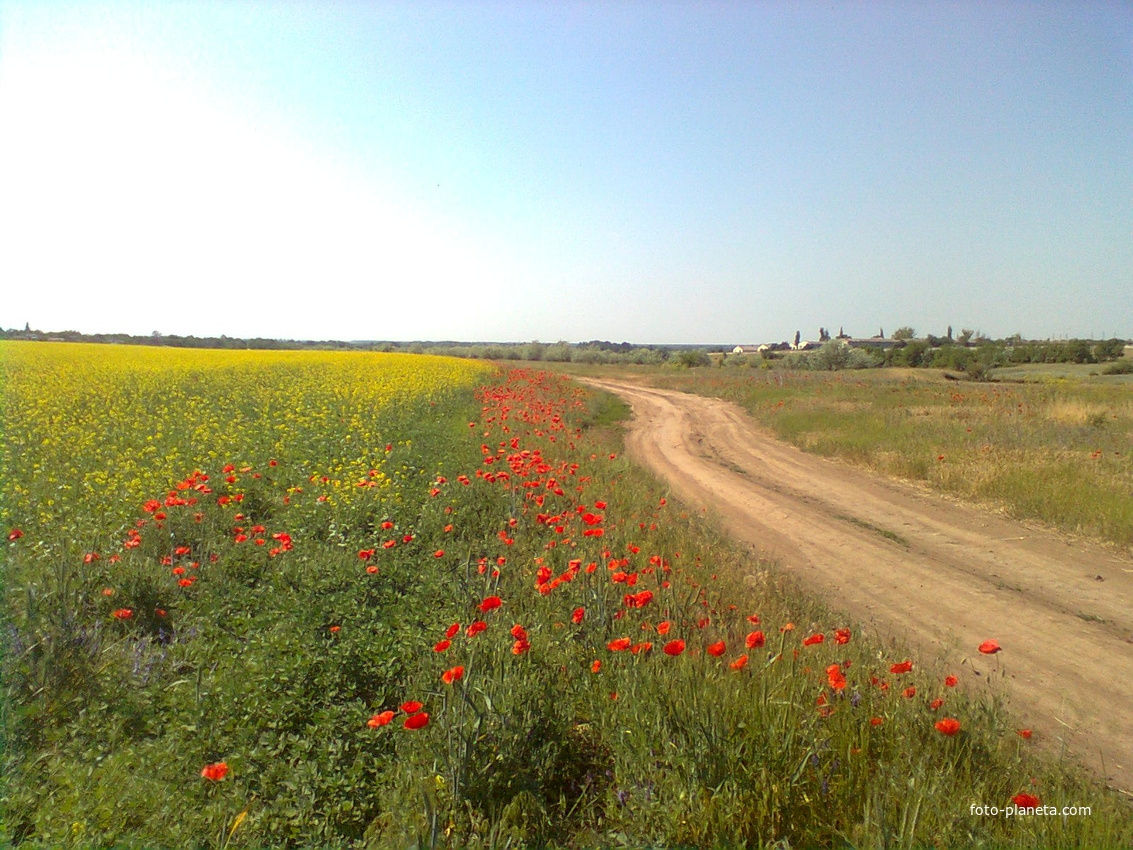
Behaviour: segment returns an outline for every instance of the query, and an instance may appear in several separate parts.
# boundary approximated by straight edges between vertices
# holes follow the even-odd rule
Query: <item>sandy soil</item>
[[[1040,745],[1073,758],[1126,794],[1133,790],[1133,562],[1097,544],[1078,541],[946,499],[921,488],[807,454],[774,438],[733,403],[620,382],[588,379],[591,384],[618,394],[634,408],[626,439],[631,456],[665,478],[689,506],[708,507],[728,531],[795,576],[800,584],[881,637],[898,637],[931,654],[940,655],[969,689],[992,688],[1005,694],[1020,725],[1032,728]],[[993,637],[1004,649],[995,656],[981,656],[976,647]]]

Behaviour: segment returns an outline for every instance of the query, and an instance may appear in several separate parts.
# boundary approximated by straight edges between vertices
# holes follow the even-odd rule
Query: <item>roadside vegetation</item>
[[[875,640],[837,614],[837,600],[810,600],[671,499],[663,486],[622,457],[619,401],[534,370],[489,371],[460,361],[354,354],[195,353],[130,349],[110,361],[80,347],[3,344],[4,722],[0,839],[23,846],[127,847],[918,846],[1107,847],[1133,844],[1129,804],[1036,750],[1037,740],[990,695],[960,693],[946,669]],[[1040,816],[1036,806],[1090,806],[1089,816]],[[972,815],[980,805],[1019,806],[1018,818]]]

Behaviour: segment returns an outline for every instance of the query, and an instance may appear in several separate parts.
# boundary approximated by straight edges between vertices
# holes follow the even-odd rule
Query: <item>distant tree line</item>
[[[1122,339],[1047,341],[1024,340],[1018,335],[995,341],[967,328],[953,338],[951,325],[943,338],[931,334],[919,339],[911,326],[894,330],[891,347],[857,347],[841,327],[836,338],[825,328],[820,328],[821,347],[791,351],[788,342],[765,347],[761,352],[733,353],[730,346],[703,347],[679,345],[645,346],[599,340],[578,343],[537,341],[510,343],[279,340],[263,338],[207,337],[168,335],[156,331],[146,336],[123,334],[84,334],[76,331],[45,332],[28,328],[0,330],[0,339],[124,344],[194,348],[272,350],[303,349],[424,353],[473,359],[559,363],[663,365],[684,368],[711,366],[772,368],[776,365],[796,369],[832,370],[883,367],[941,368],[957,371],[981,380],[995,367],[1033,363],[1064,363],[1091,364],[1123,360],[1125,343]],[[801,335],[796,333],[796,348]]]
[[[705,348],[679,345],[645,346],[597,340],[582,343],[556,342],[497,343],[368,341],[310,340],[289,340],[257,338],[179,336],[155,331],[149,335],[111,334],[85,334],[74,330],[45,332],[25,326],[24,329],[0,330],[0,339],[58,342],[75,342],[218,349],[288,350],[303,349],[425,353],[463,358],[541,362],[657,365],[669,362],[682,366],[710,365],[711,361]]]
[[[211,349],[247,349],[270,350],[305,349],[347,349],[355,347],[350,343],[338,341],[300,341],[263,338],[207,337],[166,335],[156,331],[149,335],[133,335],[121,333],[101,334],[86,334],[72,330],[53,332],[47,332],[26,328],[22,330],[14,329],[6,330],[0,329],[0,339],[60,342],[73,342]]]

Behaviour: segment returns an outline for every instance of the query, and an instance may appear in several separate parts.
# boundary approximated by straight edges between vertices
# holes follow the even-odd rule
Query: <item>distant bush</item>
[[[833,371],[845,368],[849,362],[849,348],[840,342],[834,341],[828,341],[822,345],[820,349],[808,358],[812,369]]]
[[[1093,347],[1093,352],[1095,359],[1099,362],[1103,362],[1109,360],[1119,360],[1124,357],[1124,351],[1125,343],[1122,339],[1112,338],[1111,339],[1097,343]]]
[[[864,350],[852,348],[832,339],[816,351],[806,352],[792,352],[786,355],[782,361],[787,368],[794,369],[820,371],[835,371],[845,369],[861,369],[870,368],[880,365],[880,360],[874,355]],[[769,368],[768,361],[761,361]]]
[[[810,368],[809,357],[806,352],[791,351],[783,356],[782,362],[787,369],[797,369],[801,370]]]
[[[551,362],[570,362],[572,358],[572,349],[571,344],[561,341],[553,345],[548,346],[544,354],[544,360]]]
[[[666,361],[667,355],[665,351],[657,349],[641,348],[637,348],[632,350],[627,356],[629,362],[640,365],[658,365]]]
[[[860,349],[851,349],[846,367],[849,369],[861,369],[874,368],[880,365],[880,360],[876,352]]]
[[[575,347],[571,354],[571,362],[592,364],[605,363],[611,362],[610,357],[604,352],[594,347],[586,346],[588,347]]]
[[[899,366],[918,367],[924,365],[929,365],[925,362],[928,349],[927,342],[914,340],[907,344],[904,348],[898,350],[894,357],[894,364]]]
[[[521,359],[532,361],[540,361],[543,359],[547,349],[546,345],[537,341],[532,341],[521,348],[522,354]]]
[[[1107,375],[1120,375],[1133,374],[1133,359],[1122,359],[1108,365],[1102,370],[1102,374]]]
[[[689,368],[694,367],[708,366],[712,365],[711,360],[705,351],[698,349],[693,350],[683,350],[677,356],[676,361],[680,366]]]

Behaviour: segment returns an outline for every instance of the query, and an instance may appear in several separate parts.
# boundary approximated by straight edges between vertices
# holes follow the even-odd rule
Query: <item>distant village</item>
[[[754,345],[736,345],[732,350],[732,354],[759,354],[763,355],[774,352],[815,350],[833,339],[825,328],[820,328],[819,340],[801,340],[801,332],[797,331],[793,342],[787,341]],[[903,347],[908,339],[912,339],[912,330],[908,329],[910,335],[887,339],[882,328],[876,336],[865,338],[857,338],[847,334],[841,329],[834,339],[851,348],[881,350]],[[948,341],[951,342],[951,328],[949,328]]]

